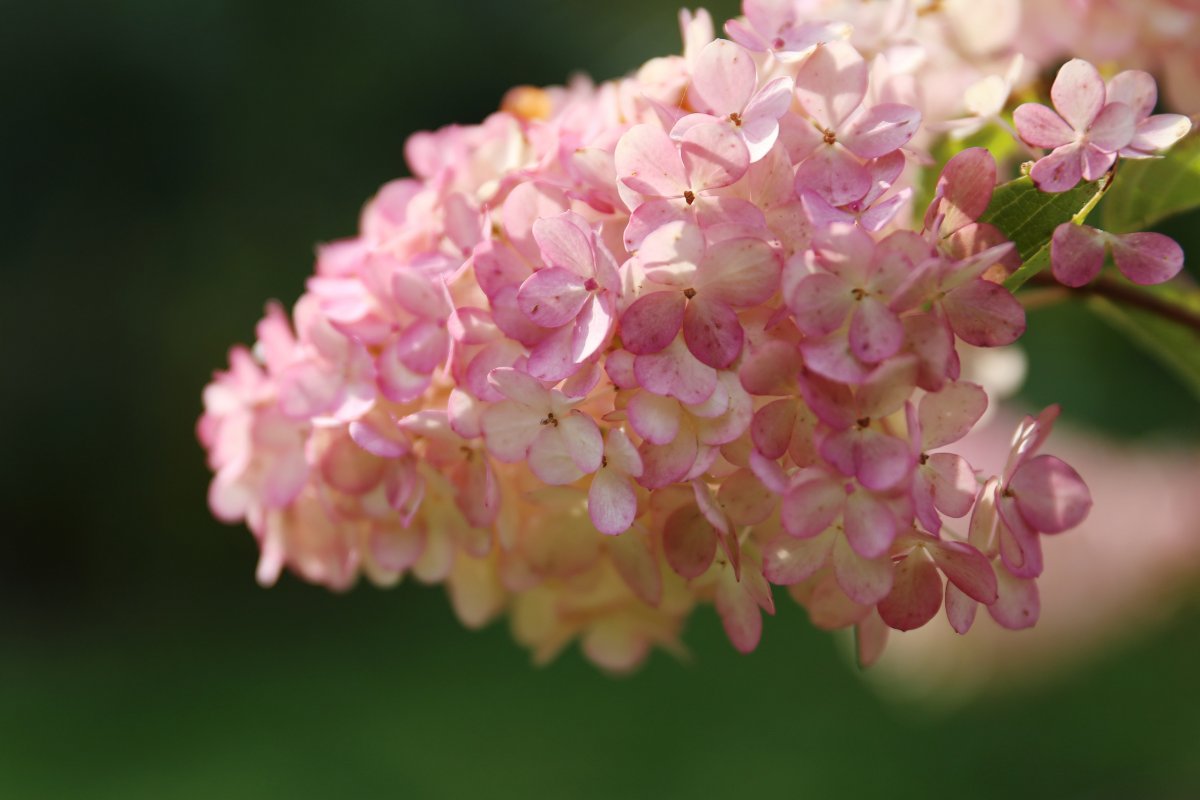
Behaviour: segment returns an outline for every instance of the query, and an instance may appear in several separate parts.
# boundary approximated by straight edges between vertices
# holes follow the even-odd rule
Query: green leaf
[[[1054,230],[1061,224],[1069,221],[1082,222],[1105,193],[1104,182],[1086,183],[1066,192],[1052,194],[1039,191],[1029,177],[1023,177],[997,187],[988,208],[980,220],[994,225],[1015,244],[1023,262],[1023,266],[1005,281],[1005,286],[1011,290],[1018,288],[1031,277],[1049,266],[1049,243]]]
[[[1119,163],[1109,196],[1100,209],[1101,228],[1116,233],[1148,230],[1169,217],[1200,207],[1200,136],[1193,135],[1176,144],[1163,158],[1140,160],[1124,160]]]
[[[1169,313],[1155,312],[1138,307],[1133,304],[1097,294],[1087,297],[1086,304],[1091,311],[1123,333],[1171,371],[1200,399],[1200,332],[1195,327],[1172,318],[1168,315],[1172,309],[1178,311],[1180,316],[1189,315],[1200,324],[1200,290],[1180,281],[1149,287],[1136,287],[1123,283],[1125,293],[1145,295],[1161,305]]]

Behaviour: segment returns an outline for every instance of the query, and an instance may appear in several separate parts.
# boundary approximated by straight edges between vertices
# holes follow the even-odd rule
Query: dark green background
[[[269,592],[253,584],[256,549],[246,530],[216,524],[204,507],[208,473],[193,433],[201,388],[233,342],[248,341],[266,298],[296,299],[311,268],[313,243],[353,233],[359,207],[378,185],[403,172],[402,141],[413,130],[482,119],[510,84],[561,82],[576,68],[607,78],[678,46],[674,2],[614,0],[594,9],[550,0],[416,4],[360,1],[314,5],[244,0],[0,4],[0,353],[3,357],[0,450],[0,798],[335,797],[387,793],[413,797],[813,796],[892,797],[1200,797],[1200,717],[1197,698],[1199,611],[1195,604],[1171,626],[1037,688],[1007,691],[946,716],[882,700],[856,676],[831,637],[810,630],[802,612],[786,599],[753,657],[734,654],[707,608],[689,624],[690,664],[655,655],[643,671],[625,681],[604,678],[572,651],[547,669],[534,669],[500,623],[479,634],[460,629],[439,590],[407,585],[387,593],[364,586],[340,596],[286,578]],[[1063,402],[1069,418],[1116,434],[1198,439],[1196,407],[1170,379],[1075,308],[1031,315],[1029,403]],[[1194,219],[1175,227],[1198,249]],[[729,1],[709,6],[720,19],[736,10]]]

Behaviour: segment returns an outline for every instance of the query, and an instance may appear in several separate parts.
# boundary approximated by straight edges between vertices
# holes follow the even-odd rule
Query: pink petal
[[[612,535],[622,534],[629,529],[637,515],[637,500],[634,488],[628,479],[611,467],[603,467],[594,475],[588,494],[588,511],[593,524],[601,533]]]
[[[876,611],[872,612],[855,625],[855,640],[857,661],[860,669],[866,669],[875,664],[882,655],[886,645],[888,628]]]
[[[986,392],[978,385],[966,382],[957,382],[946,385],[941,391],[925,395],[920,401],[919,412],[922,450],[933,450],[959,440],[971,430],[987,409],[988,399]]]
[[[641,476],[643,469],[642,461],[636,449],[623,430],[619,428],[611,428],[607,434],[604,455],[608,462],[608,466],[633,477]]]
[[[750,595],[737,581],[733,576],[732,570],[724,570],[720,576],[715,597],[715,607],[722,620],[724,629],[731,642],[740,653],[751,653],[757,646],[762,634],[762,620],[759,606]]]
[[[573,348],[574,330],[573,326],[564,326],[553,331],[534,346],[529,355],[526,367],[529,374],[542,381],[556,383],[569,377],[579,368],[573,356]]]
[[[510,242],[526,259],[536,262],[540,257],[540,251],[533,234],[533,227],[537,220],[563,213],[567,206],[567,198],[561,190],[543,183],[529,180],[517,183],[504,202],[502,212],[503,226]]]
[[[892,589],[894,580],[893,569],[890,559],[884,556],[870,559],[861,557],[853,550],[844,537],[839,536],[835,538],[832,550],[832,559],[837,583],[851,600],[862,605],[872,605],[886,597]]]
[[[1156,233],[1145,232],[1119,235],[1112,238],[1113,258],[1120,272],[1132,282],[1143,285],[1151,285],[1165,282],[1176,276],[1182,269],[1184,262],[1184,251],[1171,237]]]
[[[657,606],[662,598],[662,577],[651,539],[635,530],[614,537],[608,540],[608,552],[613,565],[624,581],[639,598],[651,606]]]
[[[1107,86],[1106,99],[1108,103],[1122,103],[1130,108],[1136,120],[1143,120],[1152,113],[1158,98],[1156,81],[1149,73],[1138,70],[1126,70],[1114,76]]]
[[[1078,184],[1082,176],[1082,167],[1081,160],[1084,150],[1080,144],[1071,143],[1060,147],[1036,163],[1030,173],[1030,177],[1041,191],[1051,193],[1063,192],[1073,188]]]
[[[705,572],[711,564],[716,553],[717,541],[716,532],[696,507],[689,504],[681,507],[672,513],[664,524],[662,538],[664,554],[668,563],[677,574],[686,579],[696,578]]]
[[[945,594],[945,605],[947,616],[952,628],[961,635],[965,635],[973,624],[979,604],[964,593],[951,582],[947,582]]]
[[[900,148],[909,141],[919,128],[922,114],[916,109],[899,103],[884,103],[875,106],[853,120],[845,131],[839,135],[839,141],[849,150],[861,158],[868,159],[881,157]]]
[[[850,286],[838,276],[825,272],[818,272],[805,277],[797,283],[788,300],[789,307],[793,313],[798,327],[805,333],[812,336],[823,336],[839,329],[854,306],[854,298]]]
[[[541,269],[533,273],[521,285],[517,296],[519,308],[534,323],[545,328],[557,328],[574,320],[591,294],[585,286],[584,279],[571,270],[556,266]]]
[[[683,323],[686,304],[686,299],[682,292],[669,291],[646,294],[630,305],[620,319],[620,332],[622,344],[630,352],[640,356],[662,351],[674,340]]]
[[[717,385],[717,373],[715,369],[700,362],[690,353],[681,338],[676,338],[667,348],[658,353],[637,356],[634,363],[634,371],[641,386],[657,394],[674,397],[688,405],[702,403],[712,395]]]
[[[682,197],[689,187],[682,160],[676,145],[664,131],[656,125],[642,124],[631,128],[622,135],[616,146],[614,158],[618,178],[625,185],[639,193],[655,197]]]
[[[654,445],[645,441],[638,450],[644,467],[642,475],[638,478],[638,482],[647,489],[658,489],[680,481],[687,477],[696,462],[699,450],[696,438],[690,431],[685,431],[668,444],[662,445]]]
[[[895,354],[903,343],[904,333],[903,326],[896,314],[881,301],[873,296],[865,296],[859,302],[852,315],[849,330],[849,342],[851,351],[859,360],[869,364],[875,364]]]
[[[530,469],[540,480],[549,485],[564,485],[572,483],[584,476],[586,472],[579,467],[568,448],[567,443],[557,428],[545,424],[536,435],[529,448],[528,459]]]
[[[387,346],[376,359],[377,381],[380,392],[389,400],[402,403],[411,401],[421,396],[431,384],[430,374],[417,372],[406,366],[401,359],[402,342],[398,339]],[[322,382],[297,381],[296,387],[304,386],[304,396],[317,397],[316,391],[326,391],[338,388],[333,384],[322,386]],[[285,414],[288,407],[284,404]],[[284,395],[282,387],[280,395]]]
[[[846,497],[843,487],[836,481],[821,479],[806,481],[790,489],[783,497],[781,512],[781,518],[784,528],[791,536],[801,538],[811,538],[825,531],[834,521],[842,510]]]
[[[834,41],[817,48],[802,64],[795,78],[797,97],[806,113],[824,128],[836,129],[861,103],[866,93],[868,84],[868,66],[859,53],[846,42]]]
[[[797,415],[796,401],[790,398],[783,398],[770,403],[755,412],[751,426],[751,437],[757,451],[769,459],[778,459],[786,453],[790,444]]]
[[[776,506],[777,496],[749,469],[741,469],[722,480],[716,500],[735,525],[742,526],[760,524],[770,517]]]
[[[792,585],[800,583],[818,572],[829,560],[837,533],[833,530],[827,530],[822,534],[809,539],[799,539],[786,535],[777,536],[764,546],[764,574],[771,583],[779,585]]]
[[[1132,109],[1122,103],[1109,103],[1102,110],[1092,125],[1087,135],[1088,142],[1102,152],[1111,153],[1119,150],[1129,144],[1134,137],[1136,120]]]
[[[1025,312],[1019,301],[1003,286],[981,279],[975,279],[953,290],[943,298],[942,307],[955,334],[969,344],[984,347],[992,347],[1010,344],[1018,339],[1025,331]]]
[[[1142,121],[1137,125],[1134,136],[1128,149],[1122,151],[1122,155],[1131,155],[1130,150],[1134,150],[1140,153],[1153,153],[1166,150],[1186,135],[1193,128],[1189,117],[1177,114],[1158,114]]]
[[[1051,88],[1051,98],[1056,109],[1068,123],[1077,131],[1082,132],[1088,129],[1101,111],[1105,101],[1105,87],[1103,79],[1097,69],[1090,63],[1081,59],[1072,59],[1061,67]]]
[[[539,219],[533,223],[532,232],[539,247],[542,259],[546,266],[564,268],[582,277],[589,277],[594,273],[595,257],[589,238],[586,221],[571,212],[566,212],[561,215]]]
[[[683,334],[689,350],[700,362],[716,369],[723,369],[731,365],[741,353],[744,337],[744,332],[736,314],[723,300],[707,300],[707,294],[693,298],[687,305],[683,321]]]
[[[989,205],[996,183],[997,169],[995,159],[986,148],[975,147],[964,150],[950,159],[942,170],[937,186],[942,195],[937,210],[944,215],[941,230],[943,237],[954,232],[979,219]],[[930,227],[931,219],[926,216],[926,227]],[[930,211],[935,208],[931,203]]]
[[[855,397],[859,415],[875,419],[886,417],[901,409],[915,391],[919,366],[917,358],[910,354],[900,354],[879,364],[858,388]]]
[[[558,419],[557,428],[571,457],[577,466],[587,474],[600,469],[603,457],[604,447],[603,437],[595,421],[586,413],[576,410]]]
[[[571,339],[572,360],[577,364],[589,359],[607,346],[611,339],[616,322],[612,307],[613,301],[610,295],[592,295],[581,311],[572,330]]]
[[[1054,230],[1051,241],[1051,258],[1052,272],[1056,280],[1067,286],[1078,287],[1085,285],[1097,277],[1103,268],[1107,237],[1103,232],[1089,226],[1066,222],[1061,224]]]
[[[779,134],[779,118],[788,112],[792,99],[794,83],[787,77],[780,77],[769,82],[752,97],[742,116],[741,132],[746,142],[751,161],[756,162],[765,157],[772,148]]]
[[[721,116],[736,112],[742,112],[755,89],[757,74],[754,62],[745,49],[730,41],[717,39],[705,46],[698,56],[692,68],[692,83],[688,90],[694,108]]]
[[[695,287],[704,289],[706,294],[713,294],[732,307],[747,307],[761,304],[770,298],[780,287],[781,260],[777,252],[762,239],[737,237],[720,241],[710,247],[698,267]]]
[[[806,339],[801,344],[801,351],[806,367],[821,376],[835,382],[853,385],[863,382],[869,374],[868,368],[856,358],[846,337],[835,334],[818,339]]]
[[[633,429],[646,440],[657,445],[668,444],[678,435],[681,418],[681,411],[678,401],[672,398],[659,395],[644,390],[636,393],[630,400],[626,410]]]
[[[1117,152],[1106,152],[1090,144],[1082,149],[1081,176],[1083,180],[1091,182],[1101,179],[1117,161]]]
[[[861,432],[859,444],[855,451],[855,474],[864,487],[877,491],[889,489],[899,484],[909,473],[913,465],[913,457],[907,442],[873,429],[866,429]]]
[[[1036,577],[1041,574],[1044,568],[1044,559],[1038,532],[1031,528],[1020,513],[1014,497],[1000,493],[996,503],[996,509],[1001,520],[998,526],[999,550],[1004,566],[1014,575],[1020,577]]]
[[[833,206],[843,206],[861,199],[871,188],[870,172],[842,147],[824,145],[802,162],[796,173],[794,185],[798,195],[808,188]]]
[[[531,376],[517,369],[501,367],[492,370],[488,375],[488,382],[504,396],[519,403],[536,409],[549,408],[549,401],[550,395],[546,388],[537,380]]]
[[[846,537],[853,549],[865,559],[873,559],[884,555],[890,547],[895,536],[897,523],[895,518],[885,503],[867,492],[857,490],[847,498],[845,503],[844,522]]]
[[[688,183],[693,191],[698,192],[730,185],[738,181],[746,172],[749,166],[749,154],[743,139],[724,124],[708,124],[694,127],[687,131],[681,139],[679,153],[682,158]]]
[[[894,585],[888,596],[878,603],[877,609],[884,622],[894,629],[905,631],[921,627],[936,615],[941,606],[943,594],[942,581],[935,565],[917,549],[898,564],[895,570]]]
[[[530,412],[528,407],[511,400],[504,400],[485,409],[482,416],[483,435],[489,452],[499,460],[508,463],[516,463],[524,460],[533,441],[542,431],[538,417]]]
[[[950,453],[936,453],[928,457],[925,467],[932,484],[932,498],[937,509],[951,518],[962,518],[970,511],[974,503],[978,487],[975,474],[966,460],[956,454]]]
[[[1013,630],[1018,630],[1031,627],[1037,622],[1040,612],[1040,600],[1036,582],[1032,579],[1022,579],[1013,577],[1006,571],[1002,569],[997,571],[997,577],[999,596],[997,601],[988,607],[989,613],[1000,626]]]
[[[1014,112],[1014,122],[1021,138],[1032,146],[1050,149],[1054,149],[1074,141],[1075,133],[1058,114],[1041,104],[1027,103],[1016,108]]]
[[[1062,460],[1050,455],[1040,455],[1022,463],[1014,473],[1008,484],[1008,490],[1016,496],[1016,504],[1021,515],[1032,528],[1045,533],[1058,533],[1079,525],[1091,510],[1092,500],[1088,488],[1077,472]]]
[[[929,543],[927,547],[936,565],[958,589],[974,600],[987,604],[995,602],[998,595],[996,575],[989,560],[973,546],[962,542],[937,540]]]

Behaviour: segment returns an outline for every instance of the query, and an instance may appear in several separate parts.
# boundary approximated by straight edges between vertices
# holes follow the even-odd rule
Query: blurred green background
[[[628,680],[607,679],[572,651],[545,670],[533,668],[501,623],[473,634],[454,621],[440,590],[413,585],[335,595],[287,577],[267,592],[252,581],[257,549],[246,530],[215,523],[204,506],[208,474],[193,433],[201,389],[232,343],[250,340],[265,299],[295,300],[311,267],[313,243],[353,233],[359,207],[378,185],[403,172],[402,143],[413,130],[482,119],[514,83],[560,83],[575,69],[610,78],[678,45],[674,0],[615,0],[593,7],[543,0],[417,4],[353,0],[319,5],[243,0],[0,3],[0,265],[3,550],[0,556],[0,798],[289,798],[399,794],[413,798],[775,795],[863,797],[1200,797],[1200,607],[1063,676],[942,714],[882,698],[856,675],[835,638],[810,630],[802,611],[784,598],[757,654],[742,658],[729,647],[711,610],[698,612],[685,637],[695,657],[684,665],[659,654]],[[1061,401],[1072,420],[1115,434],[1200,442],[1198,410],[1173,380],[1083,313],[1070,307],[1031,315],[1029,404]],[[1191,252],[1200,252],[1195,217],[1173,226]],[[720,20],[737,10],[725,0],[708,6]]]

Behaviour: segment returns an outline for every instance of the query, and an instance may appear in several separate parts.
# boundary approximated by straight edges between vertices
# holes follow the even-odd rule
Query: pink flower
[[[721,123],[729,126],[744,140],[751,163],[761,160],[775,143],[779,133],[779,118],[787,112],[791,104],[794,85],[790,77],[778,77],[759,88],[757,71],[751,56],[740,45],[719,39],[708,44],[700,53],[693,67],[693,79],[688,91],[692,106],[701,112],[683,117],[672,127],[671,138],[679,139],[691,128],[701,124]]]
[[[726,23],[725,29],[732,39],[749,50],[760,52],[770,52],[781,61],[787,63],[799,61],[820,45],[845,38],[849,35],[850,28],[847,24],[806,19],[804,5],[793,0],[746,0],[742,6],[747,21],[731,20]]]
[[[1073,188],[1082,178],[1088,181],[1098,180],[1115,162],[1120,151],[1130,145],[1134,137],[1137,120],[1133,109],[1123,102],[1106,102],[1106,91],[1102,77],[1093,65],[1080,59],[1073,59],[1062,66],[1052,86],[1051,95],[1057,113],[1040,104],[1027,103],[1015,109],[1014,120],[1021,138],[1032,146],[1053,149],[1052,153],[1035,164],[1030,175],[1039,188],[1048,192],[1061,192]]]
[[[489,451],[500,461],[512,463],[528,460],[530,468],[540,479],[550,485],[567,484],[599,469],[602,463],[604,446],[602,436],[594,420],[572,406],[570,400],[559,390],[546,388],[534,378],[510,367],[491,370],[488,380],[506,399],[486,408],[481,419],[483,435]]]
[[[1168,149],[1187,134],[1192,128],[1191,120],[1180,114],[1152,114],[1158,100],[1157,85],[1151,74],[1138,70],[1119,72],[1107,85],[1107,100],[1122,103],[1132,109],[1135,125],[1133,137],[1128,146],[1121,149],[1119,155],[1126,158],[1148,158]]]
[[[1051,259],[1053,275],[1059,282],[1072,287],[1079,287],[1088,284],[1100,274],[1107,250],[1111,247],[1114,262],[1121,273],[1132,282],[1144,285],[1158,284],[1169,280],[1180,272],[1184,263],[1183,249],[1171,238],[1161,234],[1149,232],[1143,233],[1113,234],[1087,226],[1066,222],[1056,228],[1051,240]]]

